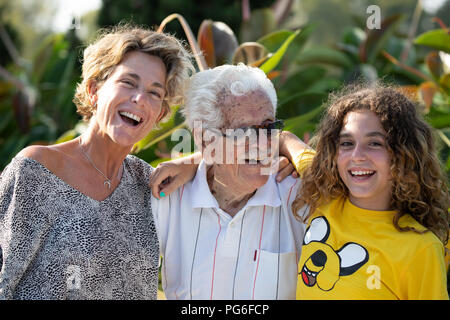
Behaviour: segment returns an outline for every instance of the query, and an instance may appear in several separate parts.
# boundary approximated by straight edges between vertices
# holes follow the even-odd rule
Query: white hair
[[[194,121],[202,121],[202,128],[215,128],[220,129],[223,125],[225,120],[223,116],[222,107],[218,100],[218,94],[222,92],[236,96],[241,96],[251,92],[259,90],[266,93],[272,104],[274,112],[276,112],[277,98],[275,89],[272,83],[261,69],[254,67],[250,67],[241,63],[237,65],[224,65],[200,72],[191,77],[186,91],[185,104],[182,112],[190,129],[194,129]]]

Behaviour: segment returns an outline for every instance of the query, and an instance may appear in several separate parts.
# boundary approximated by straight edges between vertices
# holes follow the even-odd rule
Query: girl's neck
[[[390,198],[382,199],[376,198],[378,199],[364,199],[353,197],[350,193],[349,198],[350,202],[354,205],[362,209],[370,210],[375,211],[388,211],[392,210],[392,208]]]

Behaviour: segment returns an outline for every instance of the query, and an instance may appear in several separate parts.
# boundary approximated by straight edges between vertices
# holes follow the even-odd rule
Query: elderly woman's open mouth
[[[129,112],[123,111],[119,111],[119,114],[122,120],[127,124],[133,126],[137,126],[142,122],[142,118],[139,116],[135,114]]]

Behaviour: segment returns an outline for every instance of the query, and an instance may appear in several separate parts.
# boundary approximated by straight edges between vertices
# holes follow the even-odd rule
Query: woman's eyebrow
[[[134,73],[125,73],[124,76],[127,76],[132,78],[136,80],[140,80],[140,79],[139,75],[138,75]]]
[[[133,78],[137,81],[139,81],[141,79],[139,75],[135,73],[128,72],[123,75],[126,76]],[[163,84],[160,83],[156,81],[152,83],[152,86],[158,87],[162,89],[165,89]]]

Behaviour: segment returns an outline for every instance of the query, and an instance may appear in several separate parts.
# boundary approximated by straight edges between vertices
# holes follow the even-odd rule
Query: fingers
[[[277,182],[280,182],[285,179],[285,178],[293,173],[293,171],[295,171],[294,167],[290,162],[289,164],[279,171],[276,177]]]
[[[279,162],[279,169],[278,173],[276,177],[277,182],[281,182],[283,180],[288,176],[291,175],[295,178],[299,177],[298,176],[297,172],[296,172],[294,167],[290,161],[285,157],[281,155]]]
[[[159,199],[162,197],[166,197],[172,193],[177,189],[178,189],[181,185],[179,176],[178,175],[174,177],[170,177],[163,181],[162,182],[159,186]]]
[[[164,196],[170,194],[163,190],[174,178],[174,174],[172,168],[177,166],[172,166],[167,162],[165,163],[160,163],[153,171],[150,176],[149,180],[149,187],[151,188],[152,194],[155,198],[159,199]],[[171,192],[174,190],[170,191]]]
[[[149,180],[149,186],[151,189],[152,194],[155,198],[160,199],[159,192],[160,194],[160,187],[162,183],[162,182],[167,178],[160,174],[159,166],[151,173]]]
[[[288,158],[284,156],[280,156],[279,159],[279,171],[280,171],[285,168],[285,167],[289,165],[290,162]]]

